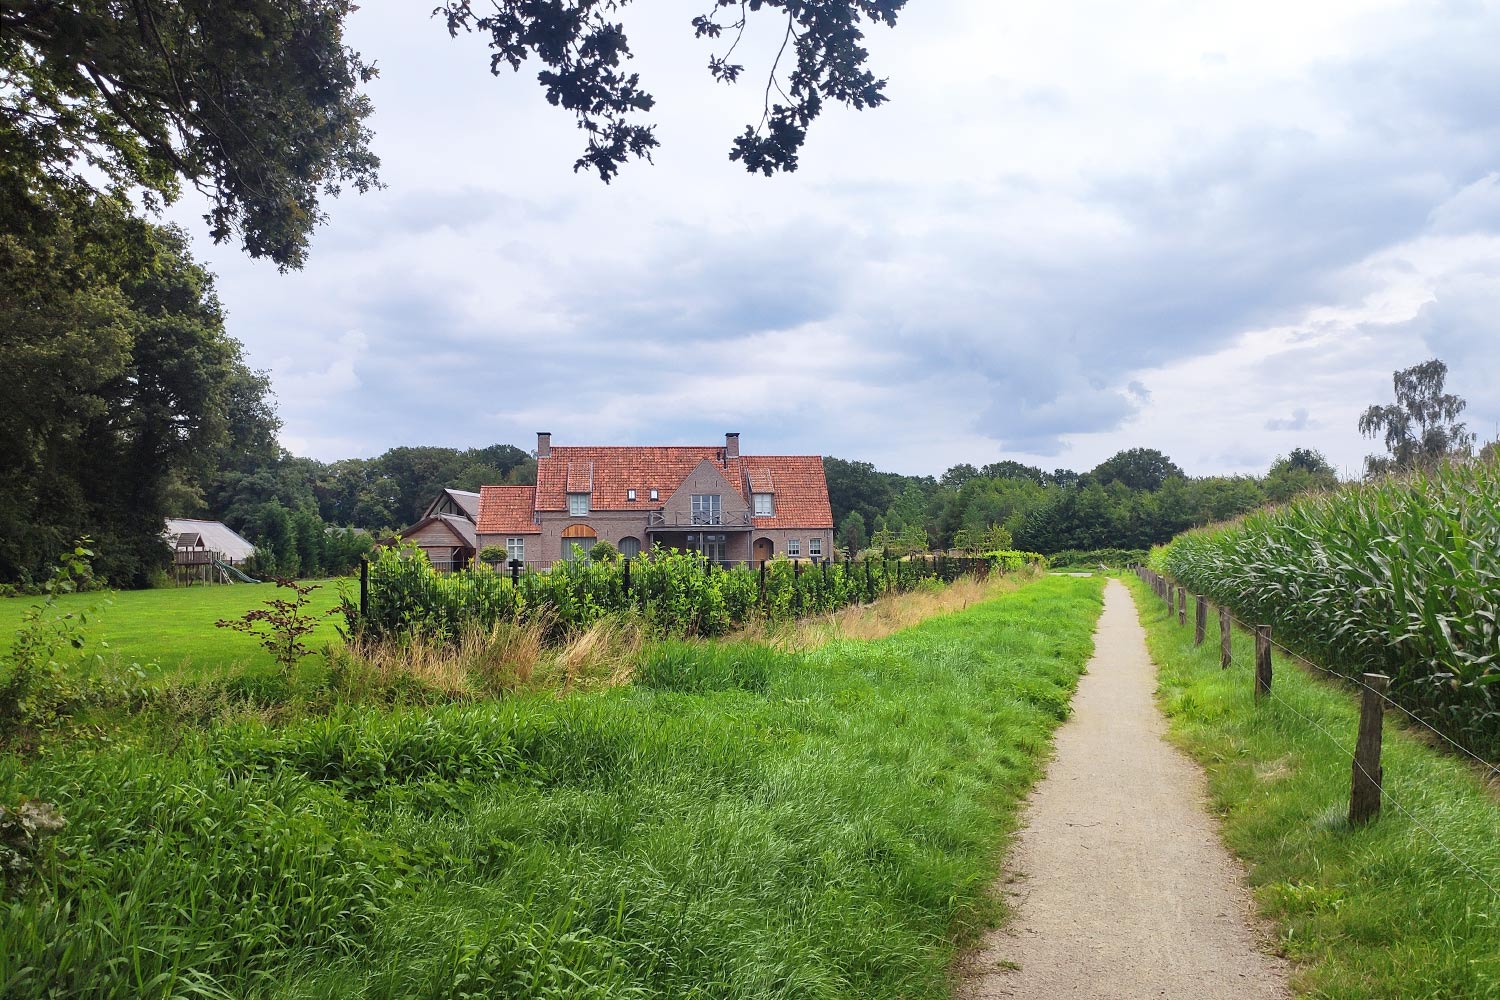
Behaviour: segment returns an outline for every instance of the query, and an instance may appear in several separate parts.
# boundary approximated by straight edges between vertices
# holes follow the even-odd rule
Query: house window
[[[773,494],[767,493],[755,493],[753,497],[754,511],[754,515],[767,517],[774,516]]]
[[[786,554],[790,557],[799,557],[801,554],[801,546],[800,539],[792,538],[787,540],[786,545]]]
[[[637,498],[635,489],[627,489],[627,501],[635,501]]]
[[[586,493],[568,493],[569,512],[571,516],[583,516],[590,513],[590,494]]]
[[[649,490],[649,498],[651,501],[655,501],[659,500],[659,491],[654,488]]]
[[[640,552],[641,546],[640,540],[632,536],[628,536],[620,540],[619,546],[619,550],[622,556],[627,559],[632,559],[638,557]]]
[[[508,537],[506,540],[507,555],[509,560],[517,560],[524,561],[525,557],[525,539],[522,537]]]
[[[808,553],[811,558],[820,558],[822,555],[822,539],[819,535],[818,537],[810,537],[808,541]]]
[[[721,514],[721,495],[713,494],[711,495],[692,495],[691,499],[692,521],[693,525],[718,525],[722,523]]]

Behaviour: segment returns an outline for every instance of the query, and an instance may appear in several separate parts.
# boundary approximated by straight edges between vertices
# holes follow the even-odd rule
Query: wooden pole
[[[1364,686],[1358,734],[1352,766],[1352,777],[1349,821],[1352,826],[1370,822],[1377,818],[1381,809],[1383,772],[1381,762],[1384,693],[1389,685],[1389,677],[1381,674],[1367,673],[1363,675]]]
[[[1178,595],[1178,617],[1179,625],[1186,625],[1187,618],[1186,603],[1186,589],[1180,585],[1177,589]]]
[[[1256,653],[1255,690],[1255,700],[1257,704],[1270,693],[1272,684],[1271,625],[1255,625]]]
[[[1203,644],[1206,636],[1207,614],[1207,600],[1203,595],[1196,596],[1194,641],[1195,647]]]
[[[1232,623],[1230,611],[1224,607],[1219,607],[1219,614],[1221,669],[1226,669],[1231,665],[1232,659]]]

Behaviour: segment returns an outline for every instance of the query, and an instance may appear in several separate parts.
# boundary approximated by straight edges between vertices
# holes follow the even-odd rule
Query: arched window
[[[622,557],[629,559],[633,559],[639,556],[641,548],[640,540],[632,536],[628,536],[621,539],[618,547]]]
[[[561,541],[561,559],[566,560],[572,560],[576,558],[575,545],[580,547],[585,553],[597,542],[597,532],[586,524],[572,524],[563,529]]]

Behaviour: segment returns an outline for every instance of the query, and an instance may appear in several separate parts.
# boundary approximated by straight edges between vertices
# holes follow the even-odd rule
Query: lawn
[[[270,669],[273,662],[252,635],[214,627],[217,620],[237,617],[268,599],[292,594],[267,583],[224,585],[68,595],[59,599],[60,608],[81,612],[109,598],[113,602],[93,615],[87,632],[91,641],[101,640],[108,644],[104,654],[146,666],[151,678],[200,679],[245,667]],[[27,608],[43,599],[35,597],[0,598],[0,649],[8,648]],[[312,595],[311,609],[321,614],[338,606],[338,580],[326,580]],[[336,627],[343,619],[336,615],[324,618],[317,631],[307,640],[311,649],[339,639]]]
[[[24,758],[0,757],[0,803],[31,795],[57,804],[69,821],[36,889],[6,910],[8,946],[0,955],[0,993],[13,997],[272,997],[883,998],[946,996],[956,948],[997,916],[991,885],[1025,790],[1033,783],[1089,654],[1102,591],[1100,580],[1047,577],[1012,593],[874,641],[837,640],[803,653],[735,643],[668,643],[646,650],[633,685],[564,697],[550,691],[432,708],[345,703],[272,724],[253,715],[196,725],[141,725],[108,741],[80,732]]]
[[[1220,670],[1216,622],[1204,647],[1193,648],[1191,612],[1185,628],[1140,581],[1128,576],[1159,670],[1159,696],[1175,739],[1205,765],[1226,842],[1247,864],[1259,909],[1276,925],[1280,949],[1300,967],[1294,982],[1303,996],[1332,1000],[1421,997],[1457,1000],[1500,998],[1500,784],[1485,788],[1473,766],[1428,745],[1387,717],[1383,760],[1386,807],[1375,823],[1352,829],[1347,821],[1353,747],[1358,717],[1356,692],[1329,682],[1276,655],[1271,698],[1256,706],[1252,693],[1253,636],[1235,634],[1231,669]]]

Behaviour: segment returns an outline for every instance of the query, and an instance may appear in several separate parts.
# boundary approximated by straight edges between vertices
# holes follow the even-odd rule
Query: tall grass
[[[1222,817],[1224,840],[1246,863],[1260,912],[1275,922],[1278,948],[1298,965],[1294,981],[1300,995],[1325,1000],[1383,1000],[1387,998],[1490,1000],[1500,996],[1500,897],[1489,886],[1500,887],[1500,801],[1461,760],[1437,751],[1388,722],[1383,751],[1385,807],[1375,823],[1352,829],[1347,822],[1352,748],[1358,723],[1357,699],[1276,657],[1274,697],[1257,704],[1252,693],[1253,637],[1237,630],[1232,642],[1236,666],[1221,671],[1216,642],[1194,648],[1191,632],[1135,579],[1129,577],[1158,669],[1159,699],[1171,722],[1171,734],[1207,768],[1213,810]]]
[[[943,995],[956,940],[985,924],[998,904],[987,893],[1001,846],[1090,652],[1092,624],[1101,603],[1098,580],[1047,578],[1006,596],[873,642],[836,641],[799,654],[748,645],[674,644],[647,653],[635,683],[559,699],[546,692],[423,708],[354,706],[276,727],[248,719],[160,741],[149,732],[113,745],[79,735],[28,759],[0,758],[0,802],[30,795],[57,802],[70,821],[34,892],[5,904],[0,993],[8,997],[504,997],[893,998]]]
[[[1392,696],[1474,750],[1493,759],[1500,757],[1500,463],[1451,466],[1407,479],[1352,486],[1244,517],[1238,522],[1185,534],[1154,555],[1157,564],[1188,587],[1230,607],[1243,619],[1272,624],[1278,638],[1332,668],[1354,675],[1373,670],[1390,674]]]

